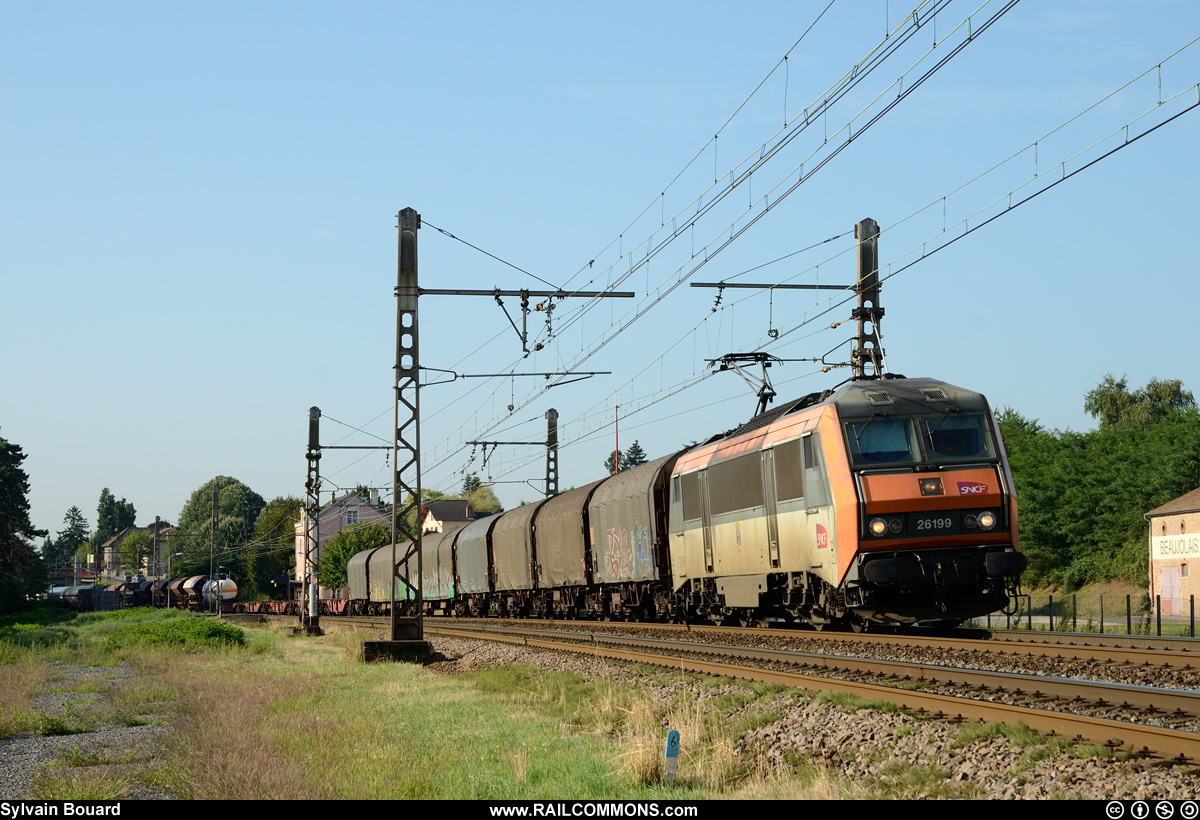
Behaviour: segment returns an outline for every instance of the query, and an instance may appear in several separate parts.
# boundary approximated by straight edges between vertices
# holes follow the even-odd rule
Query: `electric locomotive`
[[[871,623],[950,624],[1003,608],[1017,586],[1026,561],[1017,550],[1017,499],[997,426],[984,395],[931,379],[889,376],[851,382],[836,390],[813,394],[763,413],[738,430],[680,456],[673,471],[669,531],[674,594],[688,612],[717,619],[750,621],[774,613],[799,618],[817,626],[842,623],[861,630]]]

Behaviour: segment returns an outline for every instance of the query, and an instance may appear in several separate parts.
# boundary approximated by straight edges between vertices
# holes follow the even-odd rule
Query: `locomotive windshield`
[[[870,419],[847,421],[845,425],[852,463],[857,467],[902,465],[922,463],[942,463],[996,458],[988,427],[982,415],[948,412],[944,414],[914,418],[875,416]]]
[[[990,459],[995,457],[987,425],[981,415],[946,413],[939,417],[923,417],[917,421],[927,459],[934,462],[955,461],[967,459]]]
[[[856,466],[915,463],[920,460],[911,419],[877,416],[861,421],[847,421],[846,426],[852,460]]]

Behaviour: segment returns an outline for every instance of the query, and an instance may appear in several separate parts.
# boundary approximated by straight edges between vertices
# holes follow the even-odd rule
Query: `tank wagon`
[[[1019,578],[1027,563],[1017,548],[1017,500],[998,427],[984,395],[932,379],[891,376],[854,382],[783,404],[710,441],[542,501],[473,522],[459,530],[423,537],[423,607],[426,614],[527,617],[573,617],[742,623],[774,618],[863,629],[872,624],[949,624],[1003,608],[1019,591]],[[378,613],[386,608],[391,546],[353,557],[348,567],[352,609]],[[416,577],[416,556],[396,567],[399,577]],[[407,588],[396,598],[412,609]]]

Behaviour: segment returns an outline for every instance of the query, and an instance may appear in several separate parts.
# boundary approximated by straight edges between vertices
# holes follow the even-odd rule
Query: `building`
[[[164,574],[166,566],[165,551],[169,548],[167,544],[172,528],[169,522],[159,521],[158,538],[155,542],[155,525],[142,527],[132,526],[123,529],[101,545],[95,568],[114,573],[124,565],[118,556],[118,548],[131,535],[138,532],[149,533],[150,542],[144,551],[139,550],[139,554],[131,564],[125,564],[124,569],[131,573]]]
[[[390,506],[381,505],[375,495],[370,499],[354,493],[350,493],[339,498],[335,498],[320,508],[318,514],[318,531],[316,541],[312,548],[311,560],[314,567],[319,564],[324,544],[343,530],[356,524],[379,523],[386,525],[390,531],[392,514]],[[302,508],[300,518],[295,527],[295,548],[297,579],[301,581],[305,565],[305,550],[309,527],[307,511]],[[325,598],[336,597],[336,591],[321,587],[318,597]]]
[[[1145,517],[1149,524],[1150,554],[1150,593],[1152,601],[1156,595],[1161,596],[1163,615],[1188,615],[1190,597],[1200,593],[1200,587],[1191,571],[1193,565],[1200,568],[1200,487],[1146,513]]]
[[[422,524],[424,533],[439,533],[450,532],[460,528],[473,521],[479,516],[468,501],[461,499],[443,499],[427,502],[424,506]]]

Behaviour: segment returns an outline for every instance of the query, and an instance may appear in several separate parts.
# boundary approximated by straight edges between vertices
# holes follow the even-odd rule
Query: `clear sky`
[[[600,478],[619,403],[621,449],[636,439],[652,458],[741,423],[755,407],[751,390],[732,372],[706,377],[706,358],[761,349],[783,358],[847,361],[851,305],[811,291],[724,291],[688,287],[691,282],[850,283],[854,276],[852,225],[867,216],[881,224],[883,343],[890,371],[959,383],[1055,428],[1090,429],[1082,398],[1109,371],[1138,387],[1155,375],[1200,391],[1195,344],[1200,111],[1190,112],[910,268],[907,263],[1033,191],[1097,157],[1196,102],[1200,45],[1194,45],[1062,130],[1054,130],[1200,36],[1200,3],[1025,0],[987,26],[1002,2],[925,3],[909,39],[913,0],[812,2],[496,3],[82,3],[9,1],[0,5],[0,435],[25,448],[34,525],[56,532],[72,504],[94,521],[102,487],[136,505],[139,524],[176,519],[192,491],[217,474],[235,476],[265,497],[304,494],[307,408],[323,409],[323,443],[365,445],[391,439],[397,211],[409,206],[421,213],[420,274],[423,287],[631,289],[635,300],[565,300],[528,321],[543,350],[528,356],[493,298],[425,296],[420,302],[421,364],[463,374],[584,370],[610,374],[547,390],[545,378],[467,379],[422,390],[424,484],[450,493],[475,469],[509,507],[539,498],[544,454],[536,447],[499,447],[485,463],[467,440],[541,440],[548,407],[559,410],[561,489]],[[324,489],[391,484],[383,454],[327,451]],[[849,372],[789,361],[770,371],[781,399],[834,386]],[[823,109],[821,102],[858,63],[854,86]],[[969,13],[972,40],[921,83],[919,77],[963,43]],[[438,232],[433,225],[516,266],[512,268]]]

